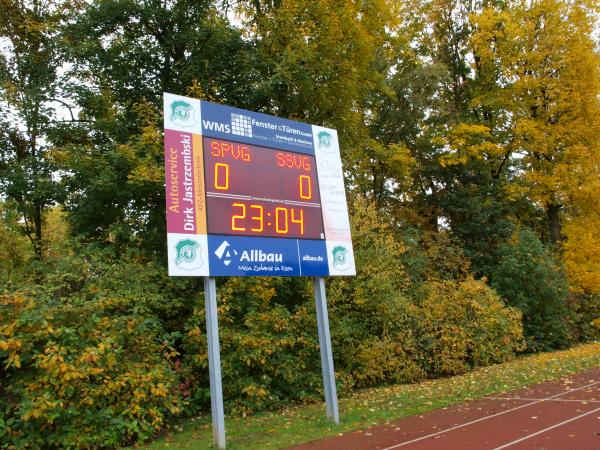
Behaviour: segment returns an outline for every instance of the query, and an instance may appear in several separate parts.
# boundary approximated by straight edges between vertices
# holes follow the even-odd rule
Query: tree
[[[65,6],[57,2],[43,2],[36,0],[3,0],[0,4],[0,36],[4,43],[0,56],[0,101],[4,105],[0,114],[0,185],[7,197],[15,201],[22,216],[24,229],[31,242],[36,258],[41,259],[43,254],[43,215],[45,208],[62,198],[61,190],[53,175],[56,169],[50,156],[52,134],[57,125],[56,102],[61,103],[61,87],[58,72],[62,62],[57,42],[57,37]]]
[[[600,128],[599,102],[600,84],[600,61],[592,39],[593,9],[585,2],[571,2],[566,0],[510,1],[497,8],[486,8],[475,19],[477,26],[472,41],[480,72],[491,79],[486,92],[479,97],[480,103],[496,105],[505,112],[501,126],[508,127],[511,133],[510,144],[504,148],[511,154],[520,156],[513,161],[519,168],[526,183],[528,197],[546,210],[549,241],[559,245],[564,239],[561,223],[565,215],[577,209],[575,192],[581,188],[582,171],[598,174],[598,168],[588,162],[597,160],[598,147],[597,138]]]
[[[291,0],[286,2],[272,1],[245,1],[243,11],[254,33],[261,77],[256,86],[258,99],[257,103],[264,105],[264,111],[302,121],[319,124],[337,129],[341,140],[342,156],[352,178],[351,183],[359,184],[363,178],[365,149],[376,145],[368,129],[368,117],[372,112],[367,101],[372,94],[386,89],[385,79],[396,54],[395,44],[398,27],[398,3],[388,0],[348,1],[320,0]]]
[[[81,81],[75,90],[81,112],[78,117],[87,124],[83,133],[67,145],[60,156],[64,168],[72,174],[68,181],[69,194],[66,205],[74,232],[92,240],[140,247],[151,252],[164,253],[165,212],[162,137],[162,92],[191,95],[209,100],[237,105],[249,104],[255,76],[252,67],[251,44],[242,38],[240,30],[230,25],[215,1],[110,0],[93,2],[72,19],[72,23],[65,31],[65,47],[73,68],[73,76]]]
[[[543,245],[532,231],[526,228],[521,228],[515,232],[512,240],[498,247],[499,263],[489,270],[490,284],[508,303],[522,311],[524,329],[530,351],[537,351],[569,346],[569,325],[567,304],[568,285],[564,273],[550,251]]]
[[[26,239],[20,232],[18,221],[19,214],[8,202],[0,201],[0,284],[7,283],[19,278],[22,273],[22,268],[27,260],[25,257],[27,244]]]

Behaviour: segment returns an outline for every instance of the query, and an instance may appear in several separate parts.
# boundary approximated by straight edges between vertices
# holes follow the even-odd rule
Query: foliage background
[[[551,350],[600,337],[600,209],[597,196],[600,180],[600,66],[594,33],[598,2],[557,0],[474,2],[459,0],[370,0],[196,1],[112,0],[81,2],[0,0],[0,448],[109,448],[147,440],[175,418],[204,411],[210,406],[201,281],[166,277],[161,95],[167,91],[336,128],[340,136],[358,272],[356,277],[328,279],[327,290],[338,388],[342,394],[352,389],[469,372],[472,368],[507,361],[519,353]],[[321,398],[320,364],[310,281],[285,278],[219,279],[219,320],[226,405],[229,412],[240,414]]]

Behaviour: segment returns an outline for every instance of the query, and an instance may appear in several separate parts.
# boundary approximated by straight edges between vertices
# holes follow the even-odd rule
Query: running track
[[[403,419],[383,425],[293,447],[294,450],[367,450],[371,449],[386,450],[436,450],[489,449],[600,450],[600,367],[579,374],[505,393]]]

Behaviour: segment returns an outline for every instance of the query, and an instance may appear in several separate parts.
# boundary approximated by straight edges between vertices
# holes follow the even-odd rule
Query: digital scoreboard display
[[[355,270],[339,149],[335,131],[275,117],[165,93],[165,170],[169,267],[170,276],[290,275],[304,276],[353,275]]]
[[[210,138],[203,138],[207,206],[208,232],[218,234],[316,239],[325,239],[324,233],[318,183],[314,156],[265,148]]]

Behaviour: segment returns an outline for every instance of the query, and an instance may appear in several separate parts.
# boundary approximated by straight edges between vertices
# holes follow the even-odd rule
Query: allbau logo
[[[231,245],[225,239],[221,244],[214,253],[223,263],[226,267],[232,262],[232,254],[237,257],[238,253],[235,249],[228,250]]]
[[[244,250],[240,253],[232,247],[230,243],[226,240],[224,240],[214,253],[223,263],[225,266],[229,266],[233,260],[233,258],[239,255],[239,262],[249,263],[250,262],[275,262],[279,263],[283,262],[283,254],[281,253],[266,252],[261,249]]]
[[[191,239],[185,239],[178,242],[175,247],[176,252],[175,265],[180,268],[189,271],[201,268],[203,264],[203,260],[199,254],[201,250],[200,244],[196,241]]]
[[[177,100],[171,103],[171,111],[170,118],[171,122],[179,126],[184,127],[192,127],[196,125],[195,112],[193,107],[188,103],[182,100]]]

